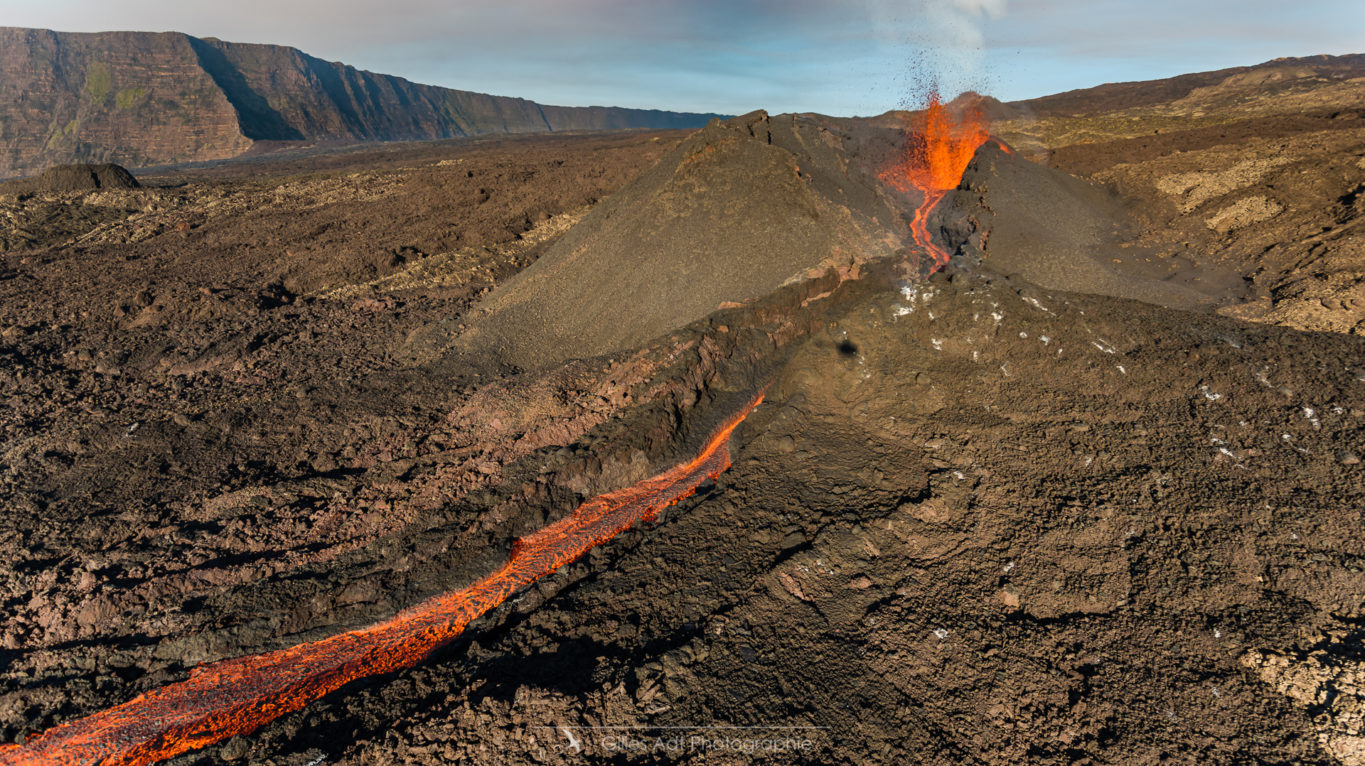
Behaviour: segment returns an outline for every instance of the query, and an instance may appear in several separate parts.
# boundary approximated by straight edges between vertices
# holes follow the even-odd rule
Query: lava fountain
[[[893,164],[879,173],[879,178],[888,185],[907,195],[917,191],[923,197],[913,216],[910,227],[913,239],[928,252],[934,261],[933,271],[948,263],[948,253],[932,241],[927,228],[928,215],[946,193],[959,185],[963,172],[978,148],[989,139],[985,118],[979,109],[970,108],[956,118],[941,101],[937,91],[930,91],[928,102],[919,119],[922,124],[907,130],[905,148]]]
[[[187,680],[153,690],[112,708],[54,727],[22,745],[0,746],[0,765],[73,764],[146,764],[247,733],[287,713],[293,712],[354,680],[396,671],[415,665],[458,636],[470,622],[496,606],[524,586],[570,562],[638,522],[654,520],[663,509],[693,494],[704,481],[717,477],[730,466],[729,435],[763,398],[761,393],[710,437],[696,457],[628,488],[597,496],[581,504],[572,514],[515,542],[511,556],[499,569],[469,587],[437,596],[374,626],[264,654],[236,658],[194,667]]]

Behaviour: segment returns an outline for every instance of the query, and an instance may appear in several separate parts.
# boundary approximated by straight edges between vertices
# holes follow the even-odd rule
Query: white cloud
[[[1004,15],[1006,7],[1006,0],[953,0],[953,4],[966,13],[979,17],[984,16],[994,18]]]
[[[870,20],[883,32],[880,38],[883,44],[894,48],[905,60],[909,79],[904,106],[916,106],[931,88],[950,98],[965,90],[990,91],[990,77],[985,66],[986,36],[984,26],[987,20],[1003,17],[1007,10],[1007,0],[911,0],[866,0]]]

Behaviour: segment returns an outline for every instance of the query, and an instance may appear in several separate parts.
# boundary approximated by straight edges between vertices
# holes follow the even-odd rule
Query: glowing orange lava
[[[356,679],[397,671],[418,663],[460,634],[467,624],[504,601],[518,589],[559,568],[641,520],[652,521],[665,508],[693,494],[701,483],[722,473],[732,464],[727,441],[735,428],[762,399],[761,393],[739,413],[722,425],[695,458],[633,486],[590,499],[565,518],[516,541],[512,555],[502,567],[468,588],[434,597],[381,624],[265,654],[235,658],[194,668],[187,680],[147,692],[123,704],[50,729],[25,744],[0,747],[0,764],[147,764],[254,730],[284,714],[294,711]]]
[[[903,153],[896,163],[878,174],[883,182],[904,193],[918,192],[924,196],[911,221],[911,234],[915,241],[930,253],[936,269],[947,263],[948,253],[932,241],[927,228],[928,215],[948,191],[957,187],[964,171],[978,148],[989,139],[984,117],[978,109],[969,109],[957,120],[942,103],[937,92],[931,91],[918,130],[907,131],[907,142]]]

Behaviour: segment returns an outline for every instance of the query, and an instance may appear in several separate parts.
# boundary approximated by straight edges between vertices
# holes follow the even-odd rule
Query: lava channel
[[[728,444],[731,433],[763,398],[761,393],[713,434],[695,458],[628,488],[597,496],[581,504],[571,515],[515,541],[511,556],[499,569],[467,588],[437,596],[374,626],[264,654],[229,659],[195,667],[187,680],[150,691],[118,706],[55,727],[21,745],[0,746],[0,764],[147,764],[250,732],[357,679],[393,672],[415,665],[460,634],[468,623],[500,604],[520,588],[553,571],[639,522],[654,520],[663,509],[693,494],[702,483],[718,476],[732,465]]]
[[[923,127],[917,131],[907,131],[907,142],[902,156],[878,175],[883,182],[903,193],[920,192],[922,201],[914,212],[910,226],[912,239],[929,253],[934,262],[931,271],[948,264],[949,253],[933,242],[928,230],[928,215],[949,190],[955,189],[960,183],[963,173],[978,148],[990,138],[984,116],[979,109],[969,109],[957,120],[942,103],[937,92],[931,91],[923,115]]]

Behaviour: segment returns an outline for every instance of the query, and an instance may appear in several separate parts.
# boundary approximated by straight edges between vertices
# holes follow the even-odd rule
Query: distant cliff
[[[177,33],[109,32],[92,34],[0,27],[0,178],[34,172],[53,164],[77,162],[114,162],[131,167],[233,157],[262,140],[333,140],[348,141],[434,139],[480,134],[599,129],[700,127],[713,115],[602,107],[544,106],[527,100],[428,86],[319,59],[290,47],[231,43]]]

